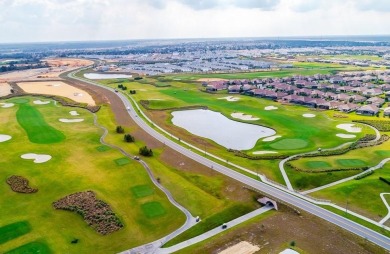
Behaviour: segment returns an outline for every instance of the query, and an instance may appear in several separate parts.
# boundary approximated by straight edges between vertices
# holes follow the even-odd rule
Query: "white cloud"
[[[198,1],[180,0],[6,0],[0,0],[0,42],[33,41],[104,40],[150,38],[163,38],[230,37],[250,37],[273,36],[308,35],[389,34],[385,24],[390,23],[390,1],[386,0],[284,0],[277,1],[265,0],[204,0]]]

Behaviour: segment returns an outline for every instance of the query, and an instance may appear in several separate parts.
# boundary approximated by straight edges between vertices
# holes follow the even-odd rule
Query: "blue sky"
[[[0,0],[0,42],[60,41],[89,40],[111,40],[165,38],[253,37],[273,36],[340,35],[362,35],[389,34],[390,14],[390,0],[206,0],[193,1],[189,0]]]

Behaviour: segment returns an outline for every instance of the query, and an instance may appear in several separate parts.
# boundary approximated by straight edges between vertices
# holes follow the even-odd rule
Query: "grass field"
[[[166,210],[164,208],[161,204],[162,203],[157,202],[153,201],[155,202],[149,202],[141,205],[141,208],[144,214],[149,218],[153,218],[162,216],[166,214]]]
[[[5,252],[5,254],[27,254],[25,253],[32,254],[48,254],[53,253],[47,245],[46,243],[42,242],[34,241],[18,247],[9,251]]]
[[[14,223],[3,226],[0,227],[0,244],[2,244],[13,239],[26,234],[30,232],[31,228],[30,224],[26,221],[20,221]]]
[[[338,159],[337,158],[336,163],[343,167],[347,168],[354,167],[362,167],[367,165],[366,162],[363,161],[359,159]]]
[[[318,169],[329,168],[331,165],[329,163],[322,161],[308,161],[304,164],[310,169]]]
[[[138,185],[133,187],[132,186],[131,190],[133,194],[136,198],[141,198],[149,196],[153,194],[154,193],[154,189],[149,185]]]
[[[121,166],[131,163],[131,160],[129,158],[125,157],[117,159],[116,159],[113,161],[117,164],[115,165]]]
[[[104,145],[96,147],[96,150],[100,152],[104,152],[110,150],[111,148],[109,146]]]
[[[38,109],[25,103],[24,104],[20,104],[19,109],[16,113],[17,120],[26,132],[30,141],[34,143],[41,144],[49,144],[61,142],[65,139],[65,135],[60,131],[54,128],[48,124],[45,120],[43,116]]]
[[[58,253],[87,253],[92,249],[97,253],[116,253],[141,244],[155,240],[171,232],[181,226],[185,219],[184,215],[168,201],[165,194],[156,188],[152,195],[141,198],[135,198],[130,188],[140,185],[154,186],[145,170],[139,163],[130,163],[119,167],[115,166],[114,160],[124,156],[113,148],[100,153],[96,148],[101,146],[99,139],[101,135],[101,130],[93,125],[93,115],[86,110],[78,109],[78,113],[86,120],[80,123],[67,124],[57,121],[61,117],[69,117],[69,108],[51,104],[35,106],[30,101],[10,108],[0,108],[0,124],[1,134],[11,135],[12,139],[7,142],[0,143],[1,156],[0,161],[1,172],[0,177],[0,194],[0,205],[1,209],[0,226],[7,225],[13,221],[27,221],[31,228],[30,233],[6,242],[0,245],[0,254],[14,249],[25,254],[27,247],[20,247],[25,244],[42,240],[46,243],[49,249],[54,250]],[[103,200],[107,202],[125,225],[122,229],[112,234],[104,236],[98,234],[84,222],[81,216],[70,212],[53,209],[51,203],[73,192],[92,190]],[[60,142],[39,144],[31,142],[27,134],[17,121],[17,113],[20,107],[29,107],[37,109],[46,123],[67,137]],[[13,192],[5,182],[10,175],[21,175],[29,180],[31,185],[40,189],[37,193],[26,195]],[[151,219],[144,214],[142,205],[149,202],[158,202],[165,209],[165,215]],[[51,155],[52,159],[46,163],[35,164],[20,158],[20,154],[32,152]],[[106,139],[111,139],[116,125],[109,113],[109,108],[105,108],[97,113],[100,124],[106,124],[99,118],[106,119],[109,126],[112,130]],[[124,144],[122,135],[114,136],[120,144]],[[80,239],[77,244],[70,243],[75,238]],[[19,117],[24,118],[22,113]],[[33,131],[34,126],[30,125]],[[135,151],[139,150],[134,146]]]

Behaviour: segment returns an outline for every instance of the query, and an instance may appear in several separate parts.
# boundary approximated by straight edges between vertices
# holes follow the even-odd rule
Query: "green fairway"
[[[366,166],[366,163],[364,161],[357,159],[339,159],[335,161],[341,166],[346,167],[359,167]]]
[[[29,99],[23,98],[13,98],[15,99],[11,99],[6,102],[12,103],[19,104],[24,104],[29,102]]]
[[[133,187],[132,186],[131,190],[133,194],[136,198],[141,198],[152,195],[154,192],[153,188],[152,188],[148,185],[138,185]]]
[[[0,244],[1,244],[13,239],[26,234],[30,232],[31,228],[30,224],[26,221],[21,221],[14,223],[10,224],[0,227]]]
[[[308,144],[308,142],[304,140],[300,139],[282,139],[270,145],[272,148],[280,150],[290,150],[303,148],[307,146]]]
[[[45,243],[36,241],[35,242],[31,242],[21,246],[9,251],[5,252],[5,254],[48,254],[52,253],[52,252],[48,246]]]
[[[162,203],[157,202],[153,201],[155,202],[149,202],[141,205],[141,208],[144,214],[149,218],[153,218],[162,216],[166,214],[166,210],[164,208],[161,204]]]
[[[96,147],[96,150],[100,152],[104,152],[110,150],[111,148],[109,146],[104,145]]]
[[[65,139],[65,135],[60,131],[49,125],[45,120],[42,114],[34,107],[27,104],[20,104],[18,112],[17,110],[16,116],[17,120],[26,132],[30,141],[34,143],[41,144],[49,144],[61,142]]]
[[[319,169],[331,167],[331,166],[328,162],[322,161],[309,161],[305,163],[306,166],[311,169]]]
[[[125,165],[130,163],[131,161],[129,158],[125,157],[117,159],[114,160],[116,164],[116,165],[121,166]]]
[[[380,156],[386,156],[390,157],[390,150],[377,150],[374,152]]]

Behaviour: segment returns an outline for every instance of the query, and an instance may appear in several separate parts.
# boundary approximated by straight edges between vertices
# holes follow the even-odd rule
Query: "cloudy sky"
[[[389,34],[390,14],[390,0],[197,0],[46,0],[0,0],[0,43],[9,42],[62,41],[97,40],[111,40],[165,38],[204,38],[227,37],[247,37],[329,35],[360,35]]]

